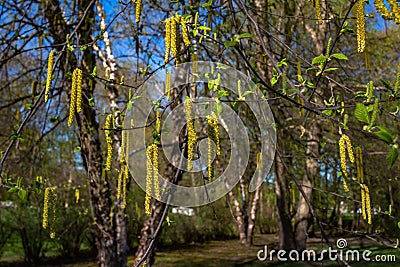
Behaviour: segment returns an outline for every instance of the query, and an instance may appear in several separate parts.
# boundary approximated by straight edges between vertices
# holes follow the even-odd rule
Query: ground
[[[217,241],[212,241],[201,244],[192,244],[175,247],[165,247],[160,249],[157,253],[156,262],[154,266],[159,267],[185,267],[183,266],[200,267],[204,266],[211,267],[218,267],[222,266],[227,267],[241,266],[245,267],[278,266],[294,266],[298,267],[307,266],[337,266],[337,263],[328,261],[311,263],[302,263],[296,262],[286,263],[278,262],[275,256],[275,262],[257,260],[257,254],[259,250],[263,250],[265,245],[268,245],[268,250],[276,248],[277,240],[277,235],[255,235],[254,246],[245,247],[240,245],[237,240]],[[400,253],[398,249],[388,247],[370,240],[362,239],[358,237],[346,237],[349,249],[358,249],[361,251],[367,249],[372,251],[371,257],[378,254],[385,255],[396,255],[396,262],[367,262],[363,261],[350,263],[353,266],[376,266],[391,267],[400,266]],[[96,267],[95,259],[81,259],[68,260],[59,259],[55,259],[41,266],[89,267]],[[18,263],[18,257],[5,256],[0,266],[26,266],[22,263]],[[308,243],[308,249],[321,250],[321,239],[317,238],[311,238]],[[132,266],[133,258],[131,255],[128,266]],[[331,240],[336,244],[336,239]],[[326,244],[323,248],[327,249]]]

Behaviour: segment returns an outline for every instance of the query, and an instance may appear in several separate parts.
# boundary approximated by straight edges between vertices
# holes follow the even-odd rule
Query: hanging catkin
[[[322,18],[321,5],[320,0],[315,0],[315,8],[316,14],[318,21],[319,24],[322,24],[323,23]]]
[[[45,102],[49,101],[48,100],[51,86],[52,76],[53,69],[54,55],[54,51],[50,51],[49,55],[48,56],[48,60],[47,75],[45,91]]]
[[[353,154],[351,142],[348,136],[344,134],[342,134],[340,139],[339,142],[339,146],[340,158],[343,181],[344,190],[347,192],[349,191],[346,180],[347,178],[347,173],[346,154],[346,149],[347,147],[350,162],[354,164],[354,154]]]
[[[43,214],[43,218],[42,225],[45,230],[49,225],[50,231],[50,238],[55,238],[55,234],[56,212],[56,194],[55,187],[47,187],[45,190],[44,197]]]
[[[364,4],[364,0],[358,0],[358,1],[355,5],[355,12],[357,20],[357,34],[358,52],[360,53],[364,52],[366,43],[365,39],[366,39],[365,27],[365,23]]]
[[[106,119],[105,126],[105,135],[107,146],[107,155],[106,159],[105,170],[108,171],[111,169],[112,159],[113,148],[112,145],[113,141],[112,134],[112,130],[114,118],[113,114],[109,114]]]
[[[194,127],[194,122],[192,112],[192,100],[188,97],[187,97],[184,102],[185,111],[186,113],[187,131],[188,135],[187,148],[187,158],[188,162],[187,166],[188,170],[192,170],[192,162],[194,155],[194,148],[195,144],[197,141],[197,136]]]

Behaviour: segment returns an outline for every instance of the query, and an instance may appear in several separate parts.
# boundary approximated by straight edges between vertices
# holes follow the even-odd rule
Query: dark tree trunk
[[[296,216],[295,233],[296,247],[298,251],[302,251],[306,249],[306,244],[308,233],[309,228],[312,223],[312,218],[309,205],[306,201],[306,197],[310,202],[311,204],[312,198],[312,181],[315,181],[319,172],[319,168],[317,159],[319,155],[319,129],[317,123],[314,122],[310,124],[310,128],[308,134],[308,138],[306,154],[306,171],[303,177],[303,182],[302,180],[303,188],[302,186],[305,196],[305,198],[301,193],[298,203]]]
[[[287,179],[284,174],[284,167],[280,157],[276,154],[274,165],[274,172],[275,194],[276,194],[279,222],[279,248],[288,251],[296,248],[295,242],[289,209],[289,198],[286,194],[288,191],[288,183]]]
[[[118,259],[117,255],[121,256],[117,248],[115,225],[114,219],[123,226],[123,219],[119,218],[115,219],[111,211],[112,204],[111,199],[112,191],[105,172],[102,171],[102,162],[103,162],[99,132],[99,125],[97,121],[96,112],[89,104],[89,99],[94,97],[95,80],[89,76],[84,75],[82,81],[82,105],[83,109],[82,113],[76,114],[76,118],[81,149],[81,154],[83,162],[88,174],[90,189],[90,199],[93,210],[94,221],[98,231],[96,238],[96,243],[98,254],[98,265],[103,267],[118,266],[125,266],[118,263]],[[45,15],[51,26],[50,32],[55,44],[60,44],[65,42],[68,34],[75,30],[65,22],[62,15],[62,11],[58,0],[47,1],[47,5]],[[78,4],[78,21],[83,20],[76,32],[79,37],[80,44],[87,44],[92,41],[93,29],[93,24],[95,20],[94,1],[92,4],[90,0],[81,0]],[[91,73],[96,65],[95,57],[92,46],[88,46],[82,53],[83,53],[79,66],[84,73]],[[68,52],[68,56],[63,56],[60,64],[60,68],[63,74],[70,72],[76,67],[78,62],[73,53]],[[119,235],[119,239],[126,239],[126,235]],[[70,87],[70,83],[66,80],[65,85]]]

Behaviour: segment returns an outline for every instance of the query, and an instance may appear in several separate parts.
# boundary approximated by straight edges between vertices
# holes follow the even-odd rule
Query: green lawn
[[[192,244],[184,246],[174,247],[165,247],[157,251],[155,267],[180,267],[187,266],[200,267],[204,266],[213,267],[218,267],[222,266],[227,267],[241,266],[246,267],[277,266],[289,267],[320,266],[337,266],[337,263],[328,261],[311,263],[289,262],[285,263],[277,262],[276,257],[274,262],[267,261],[259,261],[257,258],[257,251],[264,249],[265,244],[271,249],[276,248],[277,238],[275,235],[256,235],[254,242],[254,246],[246,247],[240,245],[237,240],[217,241],[212,241],[201,244]],[[400,266],[400,254],[398,249],[378,245],[372,241],[362,242],[358,239],[348,237],[349,249],[362,251],[366,249],[372,251],[371,260],[376,254],[385,255],[395,255],[397,258],[397,262],[367,262],[363,261],[350,263],[351,266],[360,267],[370,266],[373,267],[377,266],[391,267]],[[89,267],[93,267],[97,266],[94,259],[89,260],[79,259],[73,259],[75,263],[64,264],[62,258],[43,266]],[[16,261],[21,261],[22,258],[16,254],[21,252],[22,247],[17,246],[5,253],[3,260],[7,260],[8,264],[3,262],[0,266],[23,266],[23,264],[16,265]],[[321,250],[321,244],[320,239],[311,239],[308,248],[310,249]],[[129,256],[129,266],[132,266],[133,260],[133,256]],[[54,255],[52,250],[49,250],[47,256]],[[327,249],[326,245],[322,248]]]

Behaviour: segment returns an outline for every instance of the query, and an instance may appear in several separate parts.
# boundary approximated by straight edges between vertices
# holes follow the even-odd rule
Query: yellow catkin
[[[375,124],[379,108],[379,99],[375,98],[374,102],[372,115],[371,118],[370,125],[371,127]]]
[[[70,108],[68,122],[68,126],[71,126],[73,123],[73,121],[75,114],[77,103],[77,85],[76,81],[77,81],[76,77],[77,73],[78,72],[74,71],[72,77],[71,93],[70,100]]]
[[[48,56],[48,60],[47,75],[45,91],[45,102],[49,101],[48,100],[51,86],[52,76],[53,69],[54,55],[54,51],[50,51],[49,55]]]
[[[180,23],[180,20],[181,16],[179,15],[175,15],[174,18],[176,26],[175,31],[176,29],[176,38],[175,42],[177,43],[175,45],[177,52],[175,56],[174,54],[175,58],[175,62],[177,65],[180,61],[180,57],[179,53],[181,45],[181,36],[179,27]]]
[[[345,179],[347,179],[344,175],[343,177],[343,187],[346,192],[349,192],[349,188],[347,184],[347,180]]]
[[[166,81],[165,90],[167,95],[167,99],[170,100],[171,100],[171,72],[166,72]]]
[[[171,48],[171,26],[172,22],[170,18],[167,18],[165,22],[165,46],[166,48],[164,60],[164,64],[166,64],[168,62],[169,58],[169,56]]]
[[[207,117],[208,133],[208,143],[207,162],[207,171],[208,179],[211,181],[213,179],[214,173],[214,169],[212,163],[213,163],[212,154],[212,147],[213,133],[214,135],[213,129],[212,131],[213,125],[212,120],[210,116]]]
[[[188,170],[191,170],[193,166],[192,167],[192,162],[194,155],[194,148],[195,144],[197,141],[197,136],[194,127],[194,122],[192,112],[192,100],[188,97],[187,97],[184,102],[185,112],[186,112],[187,130],[188,135],[187,148],[187,156],[188,164],[187,166]]]
[[[346,180],[347,174],[346,156],[346,152],[345,151],[347,147],[350,162],[354,163],[354,156],[350,140],[348,136],[344,134],[343,133],[339,141],[339,149],[340,155],[341,167],[343,175],[343,183],[344,189],[347,193],[349,190]]]
[[[78,204],[80,199],[80,190],[79,189],[75,189],[75,203]]]
[[[48,225],[48,219],[49,207],[50,189],[48,186],[45,190],[44,197],[43,213],[43,217],[42,224],[43,228],[46,229]]]
[[[182,17],[180,17],[180,22],[182,29],[182,35],[183,41],[186,46],[190,46],[190,42],[188,33],[187,28],[186,22],[184,18]]]
[[[395,85],[395,86],[393,90],[393,94],[396,95],[397,95],[400,85],[400,72],[399,70],[396,76]]]
[[[361,207],[363,220],[366,220],[367,219],[366,208],[366,202],[365,191],[364,186],[366,185],[361,184]]]
[[[386,1],[388,2],[393,13],[393,18],[395,23],[398,24],[400,23],[400,8],[398,2],[395,0],[390,0]]]
[[[73,71],[76,72],[75,77],[76,95],[76,110],[78,113],[82,111],[82,71],[78,68]]]
[[[127,198],[127,187],[129,176],[129,172],[128,165],[125,165],[124,168],[123,180],[122,187],[122,208],[124,209],[126,208]]]
[[[146,154],[146,185],[145,192],[146,190],[145,202],[145,213],[148,215],[152,214],[151,213],[151,208],[150,208],[152,185],[153,168],[152,163],[153,151],[153,147],[152,145],[147,147]]]
[[[136,6],[135,10],[136,22],[137,24],[140,20],[141,10],[142,0],[136,0]]]
[[[213,111],[208,117],[207,115],[208,135],[208,139],[209,137],[208,144],[208,163],[207,167],[208,171],[208,179],[212,181],[214,174],[214,170],[212,164],[212,141],[214,141],[216,148],[216,153],[219,157],[220,153],[220,147],[219,130],[218,119],[215,113]]]
[[[372,224],[371,206],[370,199],[370,195],[368,186],[365,184],[363,184],[365,191],[365,201],[367,216],[367,220],[368,224]]]
[[[360,53],[364,52],[366,43],[365,39],[366,39],[365,27],[365,23],[364,4],[364,0],[358,0],[358,1],[355,6],[355,12],[357,20],[357,34],[358,52]]]
[[[322,16],[321,9],[320,0],[315,0],[315,9],[319,25],[320,24],[324,23],[323,22],[322,20]]]
[[[190,46],[190,41],[186,23],[184,19],[181,15],[176,15],[166,19],[165,22],[165,46],[166,48],[164,60],[165,65],[168,61],[170,52],[175,58],[176,65],[179,63],[179,55],[180,41],[181,39],[179,25],[183,26],[182,27],[182,35],[183,41],[186,46]]]
[[[106,159],[105,170],[108,171],[111,169],[112,159],[113,148],[112,146],[113,142],[112,133],[111,127],[112,128],[114,118],[113,114],[109,114],[106,119],[105,126],[105,135],[107,146],[107,155]]]
[[[176,16],[175,16],[170,19],[171,21],[171,54],[175,57],[175,61],[178,62],[178,57],[177,59],[178,54],[179,42],[179,34],[178,36],[179,31],[178,22],[176,18]]]
[[[387,8],[383,0],[375,0],[373,1],[377,10],[381,15],[384,19],[389,20],[393,19],[394,18],[394,14]]]
[[[219,130],[218,118],[214,112],[213,111],[207,119],[208,121],[209,127],[211,127],[212,135],[214,141],[216,146],[216,153],[219,157],[221,153],[220,145]]]
[[[45,190],[44,198],[43,217],[42,225],[44,229],[50,228],[50,237],[53,238],[55,237],[55,231],[54,231],[56,220],[56,195],[55,188],[53,187],[47,187]],[[50,218],[50,223],[49,221]]]
[[[156,131],[159,135],[161,132],[161,126],[160,115],[158,110],[156,110],[156,124],[155,122],[156,126]]]
[[[117,198],[118,200],[121,199],[122,191],[122,183],[124,172],[124,166],[123,166],[120,171],[118,176],[117,185]]]
[[[52,219],[50,223],[50,238],[54,239],[55,238],[55,234],[56,216],[56,198],[57,198],[55,189],[53,186],[50,191],[51,191],[51,203],[52,215]]]
[[[158,173],[159,175],[159,148],[156,146],[158,145],[153,144],[153,181],[155,196],[156,199],[159,200],[161,199],[160,195],[159,184]]]
[[[362,155],[362,151],[361,147],[356,147],[356,159],[357,175],[357,179],[361,186],[361,204],[362,216],[365,221],[367,219],[366,208],[366,198],[365,191],[363,183],[364,183],[363,163]]]
[[[122,130],[121,135],[121,147],[120,158],[120,162],[122,165],[125,161],[125,154],[126,138],[126,130]]]
[[[211,140],[209,140],[208,143],[208,152],[207,156],[208,156],[207,166],[207,170],[208,180],[212,180],[214,176],[214,172],[212,156],[212,149]]]

